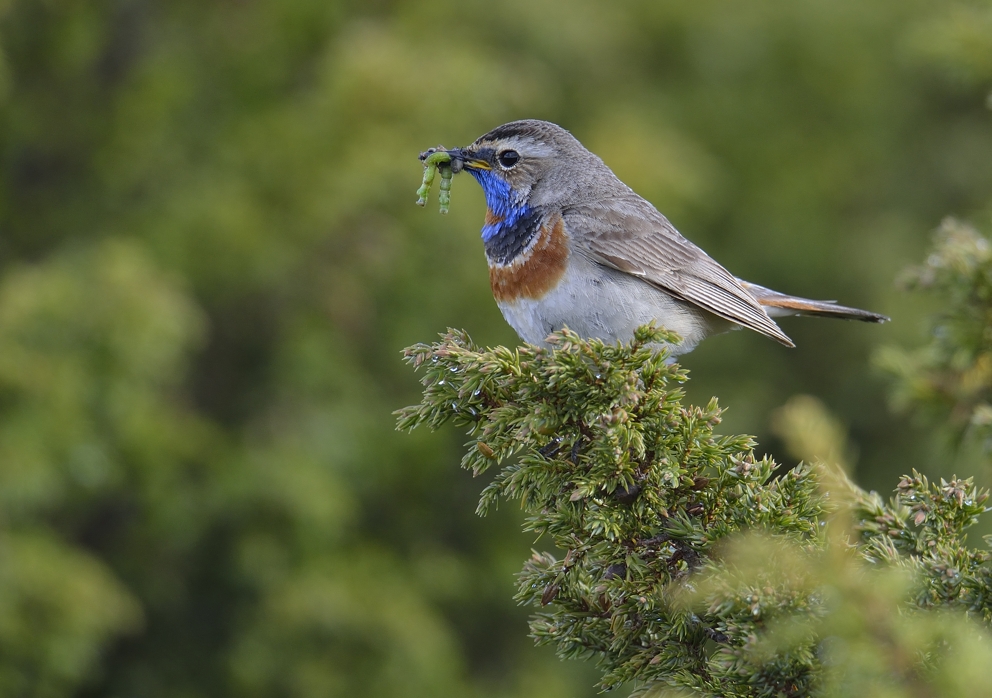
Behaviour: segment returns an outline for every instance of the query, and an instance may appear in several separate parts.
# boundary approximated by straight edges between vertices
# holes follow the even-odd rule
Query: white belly
[[[674,298],[633,276],[599,265],[579,255],[572,255],[566,272],[556,287],[537,300],[525,299],[498,303],[503,315],[525,342],[542,345],[549,334],[566,326],[585,338],[598,338],[610,342],[631,340],[635,328],[651,322],[679,334],[683,341],[673,348],[673,355],[688,353],[707,335],[731,329],[731,324],[695,306]]]

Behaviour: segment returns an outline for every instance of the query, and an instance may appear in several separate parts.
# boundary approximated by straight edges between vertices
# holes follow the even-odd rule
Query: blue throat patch
[[[503,264],[509,263],[522,252],[539,229],[542,216],[539,212],[520,201],[518,196],[513,192],[508,182],[491,170],[470,169],[469,171],[482,186],[490,211],[497,220],[482,227],[482,238],[484,242],[487,256],[491,261]]]

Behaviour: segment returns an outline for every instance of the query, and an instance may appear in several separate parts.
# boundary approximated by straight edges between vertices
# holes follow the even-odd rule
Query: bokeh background
[[[758,435],[760,448],[790,462],[769,426],[773,410],[797,393],[817,395],[850,430],[860,484],[887,492],[913,466],[934,476],[957,470],[990,481],[982,465],[888,408],[888,384],[871,359],[879,346],[924,343],[933,302],[897,289],[899,270],[924,258],[932,230],[949,214],[988,228],[992,185],[992,7],[988,2],[900,0],[621,0],[418,0],[219,0],[0,0],[0,696],[64,696],[592,696],[595,669],[534,648],[526,635],[527,610],[512,605],[513,576],[535,542],[519,532],[520,514],[509,506],[483,521],[473,514],[481,483],[458,469],[463,434],[395,433],[392,411],[418,399],[418,383],[398,352],[451,326],[465,328],[482,344],[517,342],[491,299],[481,241],[484,200],[471,178],[456,177],[450,215],[414,206],[419,151],[433,145],[462,146],[503,121],[534,116],[563,124],[713,257],[744,278],[784,291],[870,308],[894,317],[887,326],[785,318],[795,351],[746,331],[710,339],[683,361],[693,371],[688,393],[697,403],[717,394],[727,409],[724,429]]]

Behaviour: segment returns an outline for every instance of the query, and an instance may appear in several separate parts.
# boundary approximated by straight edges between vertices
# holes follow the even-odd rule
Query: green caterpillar
[[[439,191],[439,209],[442,214],[447,214],[450,202],[450,194],[453,172],[450,165],[451,156],[442,146],[437,149],[431,149],[420,156],[424,166],[424,171],[422,185],[417,191],[418,198],[417,205],[425,206],[437,172],[440,170],[441,180]]]

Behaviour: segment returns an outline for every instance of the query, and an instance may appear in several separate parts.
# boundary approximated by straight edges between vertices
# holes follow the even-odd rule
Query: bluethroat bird
[[[543,120],[521,120],[499,126],[466,147],[448,151],[452,172],[468,171],[483,187],[488,207],[482,232],[493,294],[504,317],[525,342],[542,345],[549,333],[566,326],[584,337],[611,341],[631,339],[635,328],[650,321],[677,333],[682,341],[671,348],[673,357],[689,352],[706,336],[745,326],[790,347],[796,346],[771,318],[788,315],[809,315],[882,322],[889,319],[873,312],[787,295],[738,279],[684,236],[652,205],[619,180],[609,168],[565,129]]]

